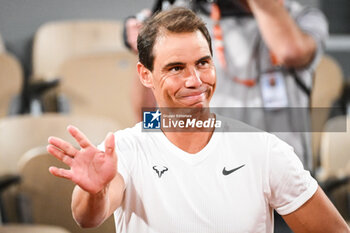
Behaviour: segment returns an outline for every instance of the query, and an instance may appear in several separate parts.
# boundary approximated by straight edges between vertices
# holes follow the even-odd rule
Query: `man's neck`
[[[213,130],[209,132],[164,132],[165,136],[167,137],[169,141],[182,150],[189,153],[194,154],[200,152],[209,142],[213,134]]]
[[[215,127],[203,128],[187,128],[186,129],[180,128],[166,129],[162,128],[163,132],[169,141],[182,150],[192,154],[194,154],[202,150],[209,142],[213,134]],[[192,115],[194,117],[190,119],[192,119],[204,121],[210,119],[216,120],[215,114],[210,113],[210,111],[206,112],[202,112],[202,114],[198,114]],[[177,120],[183,120],[182,118]]]

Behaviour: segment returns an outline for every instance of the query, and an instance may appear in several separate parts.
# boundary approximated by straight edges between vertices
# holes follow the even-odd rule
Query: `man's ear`
[[[153,87],[153,83],[152,72],[143,65],[142,63],[138,62],[137,65],[137,69],[140,80],[142,84],[146,87],[151,88]]]

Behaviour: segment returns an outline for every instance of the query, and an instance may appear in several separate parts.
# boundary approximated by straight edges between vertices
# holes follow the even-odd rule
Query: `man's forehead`
[[[172,32],[165,29],[160,29],[160,30],[153,46],[153,53],[155,57],[157,55],[155,54],[163,49],[159,46],[163,46],[167,41],[171,41],[171,46],[175,46],[177,45],[176,41],[179,40],[179,43],[181,39],[187,38],[191,35],[191,41],[197,40],[199,45],[201,40],[203,42],[207,45],[205,45],[208,49],[208,51],[210,51],[209,44],[202,32],[200,30],[196,30],[192,32]],[[181,46],[180,43],[179,46]]]
[[[162,27],[162,28],[159,29],[156,40],[155,39],[155,44],[160,41],[169,38],[181,38],[187,35],[194,35],[198,33],[199,33],[203,34],[198,30],[197,30],[190,32],[172,32]],[[203,36],[204,38],[204,35]]]
[[[179,33],[167,32],[160,36],[158,38],[153,48],[154,62],[154,66],[160,67],[167,66],[167,64],[183,63],[188,63],[197,62],[204,57],[211,57],[209,45],[203,34],[198,30],[192,32],[183,32]]]

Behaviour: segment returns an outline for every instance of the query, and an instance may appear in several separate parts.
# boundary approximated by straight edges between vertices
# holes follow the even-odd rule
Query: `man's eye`
[[[209,62],[205,60],[204,61],[200,61],[198,64],[200,65],[198,66],[207,66],[205,65],[209,64]]]
[[[170,67],[169,71],[173,71],[176,72],[182,70],[183,68],[179,66],[176,66],[171,68]]]

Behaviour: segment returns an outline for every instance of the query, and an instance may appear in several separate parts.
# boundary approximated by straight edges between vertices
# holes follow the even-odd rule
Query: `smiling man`
[[[50,171],[53,175],[71,180],[77,184],[72,196],[72,209],[75,220],[83,227],[96,227],[114,213],[117,232],[182,232],[223,232],[273,232],[273,209],[277,210],[295,232],[340,233],[349,232],[349,228],[315,181],[303,167],[292,148],[271,134],[260,132],[218,132],[214,129],[197,132],[141,132],[142,124],[138,123],[135,127],[107,135],[104,143],[97,148],[89,142],[86,136],[73,126],[67,128],[82,148],[78,150],[68,143],[58,138],[50,137],[48,149],[50,153],[71,167],[70,171],[51,166]],[[138,38],[139,61],[137,68],[141,81],[146,87],[151,88],[160,107],[175,108],[204,109],[208,106],[215,89],[216,77],[212,59],[211,40],[204,24],[192,11],[182,8],[177,8],[157,14],[149,20],[141,31]],[[227,120],[223,123],[226,128],[238,123],[231,120]],[[204,114],[212,114],[205,111],[197,111]],[[241,127],[250,128],[242,124]]]
[[[211,39],[205,26],[199,18],[189,21],[185,24],[179,19],[174,18],[173,20],[168,19],[165,26],[163,20],[156,20],[143,29],[138,38],[138,47],[140,63],[137,66],[141,81],[145,86],[152,89],[157,101],[159,107],[209,107],[209,102],[214,92],[216,81],[215,68],[213,64],[212,58]],[[175,20],[177,20],[184,25],[177,26]],[[175,32],[170,32],[173,26]]]

